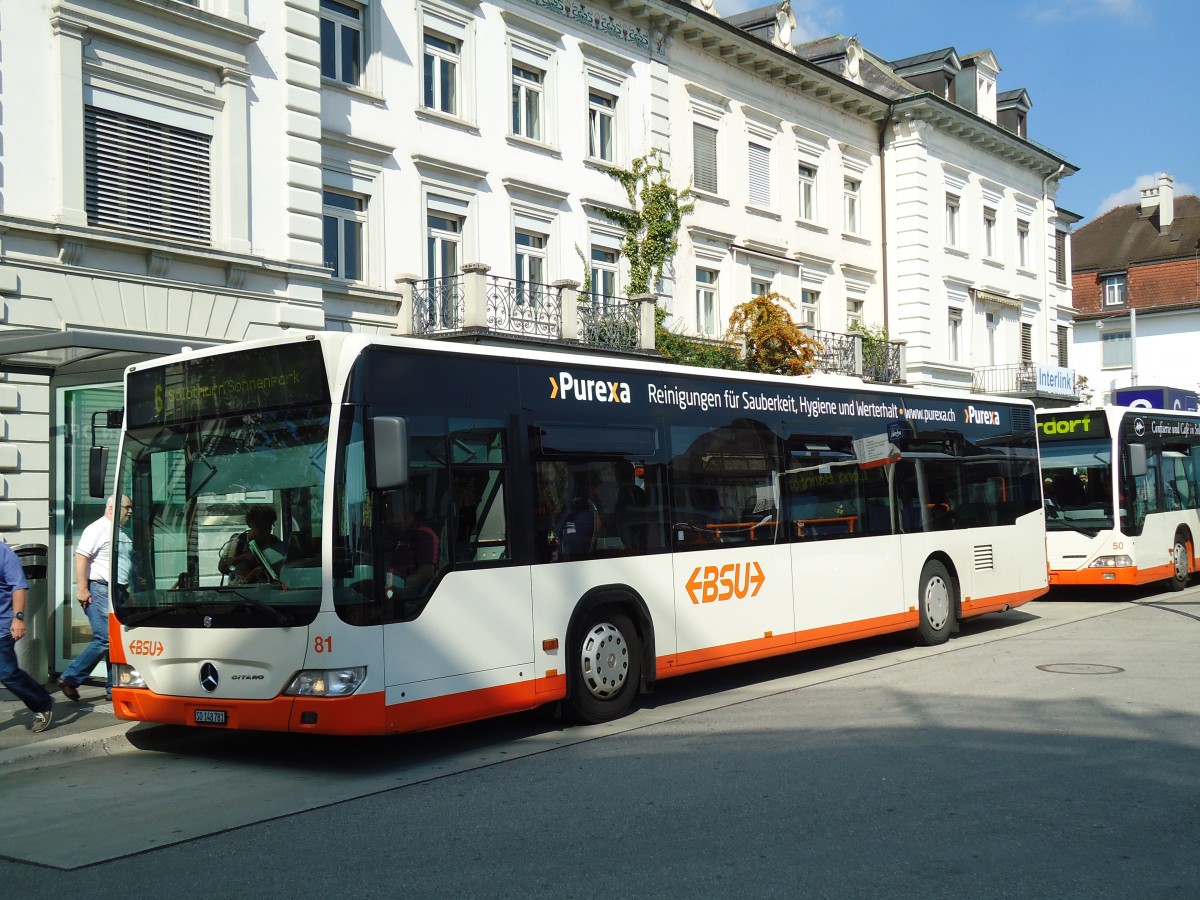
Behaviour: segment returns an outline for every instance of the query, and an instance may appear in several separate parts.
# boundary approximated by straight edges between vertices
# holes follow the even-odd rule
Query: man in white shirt
[[[102,658],[107,659],[109,644],[108,618],[110,607],[110,584],[111,536],[116,498],[109,498],[106,504],[105,515],[85,528],[76,547],[74,565],[77,588],[76,596],[87,616],[93,632],[92,639],[57,681],[63,694],[73,701],[80,700],[78,686]],[[118,592],[128,590],[130,578],[131,556],[128,536],[118,528],[119,543],[116,572]],[[130,498],[121,495],[119,524],[123,527],[129,520],[133,508]],[[106,685],[106,698],[111,699],[112,675],[109,667]]]

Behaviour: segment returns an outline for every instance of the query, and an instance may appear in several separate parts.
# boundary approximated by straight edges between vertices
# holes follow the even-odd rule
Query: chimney
[[[1168,235],[1173,222],[1174,208],[1173,178],[1164,172],[1158,175],[1158,214],[1160,235]]]
[[[1173,178],[1164,172],[1158,175],[1156,185],[1152,187],[1141,189],[1140,216],[1144,218],[1149,218],[1157,212],[1158,220],[1158,228],[1161,235],[1169,234],[1174,215],[1174,205]]]

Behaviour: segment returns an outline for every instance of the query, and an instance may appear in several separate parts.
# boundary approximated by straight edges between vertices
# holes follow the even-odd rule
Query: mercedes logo
[[[1139,417],[1134,420],[1134,431],[1136,435],[1140,437],[1145,435],[1146,428],[1143,419]]]
[[[203,624],[205,628],[211,627],[213,620],[211,616],[205,616],[203,620]]]
[[[200,685],[206,692],[211,693],[216,690],[219,682],[219,675],[216,666],[210,662],[202,664],[200,671]]]

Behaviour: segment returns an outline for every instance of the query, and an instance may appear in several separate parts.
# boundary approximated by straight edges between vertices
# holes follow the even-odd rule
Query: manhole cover
[[[1058,664],[1048,664],[1036,666],[1039,670],[1057,674],[1091,675],[1118,674],[1124,672],[1123,668],[1108,665],[1079,663],[1060,663]]]

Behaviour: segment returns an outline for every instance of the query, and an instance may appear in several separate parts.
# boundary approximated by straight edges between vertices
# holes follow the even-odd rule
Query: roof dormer
[[[997,124],[1014,134],[1022,138],[1027,138],[1027,117],[1032,105],[1028,92],[1024,88],[1020,88],[997,94]]]
[[[994,55],[989,49],[961,57],[962,67],[956,78],[957,103],[990,122],[997,123],[997,77],[1001,69]]]
[[[955,102],[956,79],[962,65],[953,47],[939,50],[890,62],[888,62],[894,73],[907,81],[919,90],[926,91],[951,102]]]

